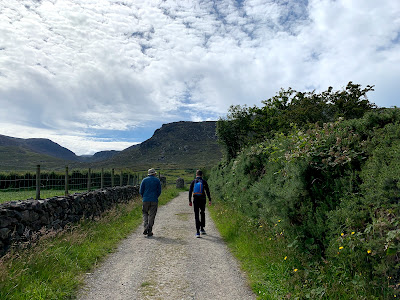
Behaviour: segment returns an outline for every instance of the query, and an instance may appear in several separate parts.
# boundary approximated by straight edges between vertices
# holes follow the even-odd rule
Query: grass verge
[[[105,213],[98,220],[92,221],[85,220],[58,233],[51,233],[41,239],[31,248],[9,253],[0,260],[0,299],[72,299],[76,294],[78,288],[83,281],[85,273],[90,272],[110,253],[116,250],[117,244],[142,223],[141,200],[138,198],[127,204],[120,204],[113,209]],[[178,195],[181,190],[169,187],[164,189],[159,199],[159,205],[165,204]]]
[[[210,213],[221,235],[234,255],[239,261],[243,270],[247,273],[250,285],[252,289],[259,299],[283,299],[290,298],[293,291],[291,284],[295,279],[297,275],[296,262],[291,252],[287,247],[283,233],[277,232],[268,228],[235,211],[222,203],[218,202],[210,208]]]
[[[224,203],[217,200],[213,206],[209,207],[211,216],[215,223],[221,235],[233,254],[238,260],[243,270],[248,276],[249,283],[253,291],[257,295],[257,299],[322,299],[337,300],[358,299],[362,300],[391,299],[397,298],[389,295],[385,287],[376,287],[372,286],[367,290],[362,288],[355,280],[347,282],[328,261],[318,262],[305,254],[300,252],[293,247],[289,247],[285,234],[279,227],[279,222],[269,229],[265,224],[261,224],[246,216],[236,211]],[[366,278],[362,278],[360,273],[359,280],[369,280]],[[351,271],[341,270],[348,275]]]

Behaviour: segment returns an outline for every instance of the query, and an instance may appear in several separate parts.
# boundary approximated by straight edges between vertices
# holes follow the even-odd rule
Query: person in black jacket
[[[189,205],[192,206],[192,195],[193,197],[193,205],[195,217],[196,231],[196,237],[199,238],[201,233],[206,234],[204,229],[205,225],[205,217],[206,195],[209,201],[209,205],[211,205],[211,200],[209,188],[207,181],[202,178],[203,174],[202,170],[196,170],[196,179],[192,181],[190,186],[189,193]]]

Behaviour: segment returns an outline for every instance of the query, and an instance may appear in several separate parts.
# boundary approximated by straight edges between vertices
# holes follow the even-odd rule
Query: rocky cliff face
[[[219,145],[217,142],[216,129],[216,121],[198,122],[182,122],[184,121],[166,124],[156,130],[151,138],[138,145],[133,146],[126,149],[111,159],[109,163],[114,165],[139,166],[147,167],[149,165],[166,165],[178,167],[190,167],[209,166],[219,161],[222,156]]]

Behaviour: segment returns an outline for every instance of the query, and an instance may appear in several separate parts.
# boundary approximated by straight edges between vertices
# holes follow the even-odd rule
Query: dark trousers
[[[155,217],[157,212],[158,204],[158,202],[143,202],[143,205],[142,210],[143,216],[144,228],[148,230],[148,232],[152,232],[152,228],[154,224]]]
[[[198,233],[200,229],[205,227],[205,216],[206,198],[204,197],[193,196],[193,205],[194,209],[195,219],[196,229]]]

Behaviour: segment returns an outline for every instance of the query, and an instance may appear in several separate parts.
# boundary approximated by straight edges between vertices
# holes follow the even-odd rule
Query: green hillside
[[[220,147],[217,141],[216,130],[216,122],[176,122],[163,125],[161,128],[157,129],[152,137],[141,144],[133,146],[123,151],[106,161],[100,162],[95,166],[113,166],[142,168],[146,169],[150,166],[168,168],[193,168],[207,166],[212,166],[219,162],[222,157]]]
[[[37,153],[25,148],[17,146],[0,146],[0,170],[5,171],[31,170],[35,170],[37,165],[39,164],[49,169],[60,169],[64,168],[67,163],[66,161],[48,155],[42,154]]]

